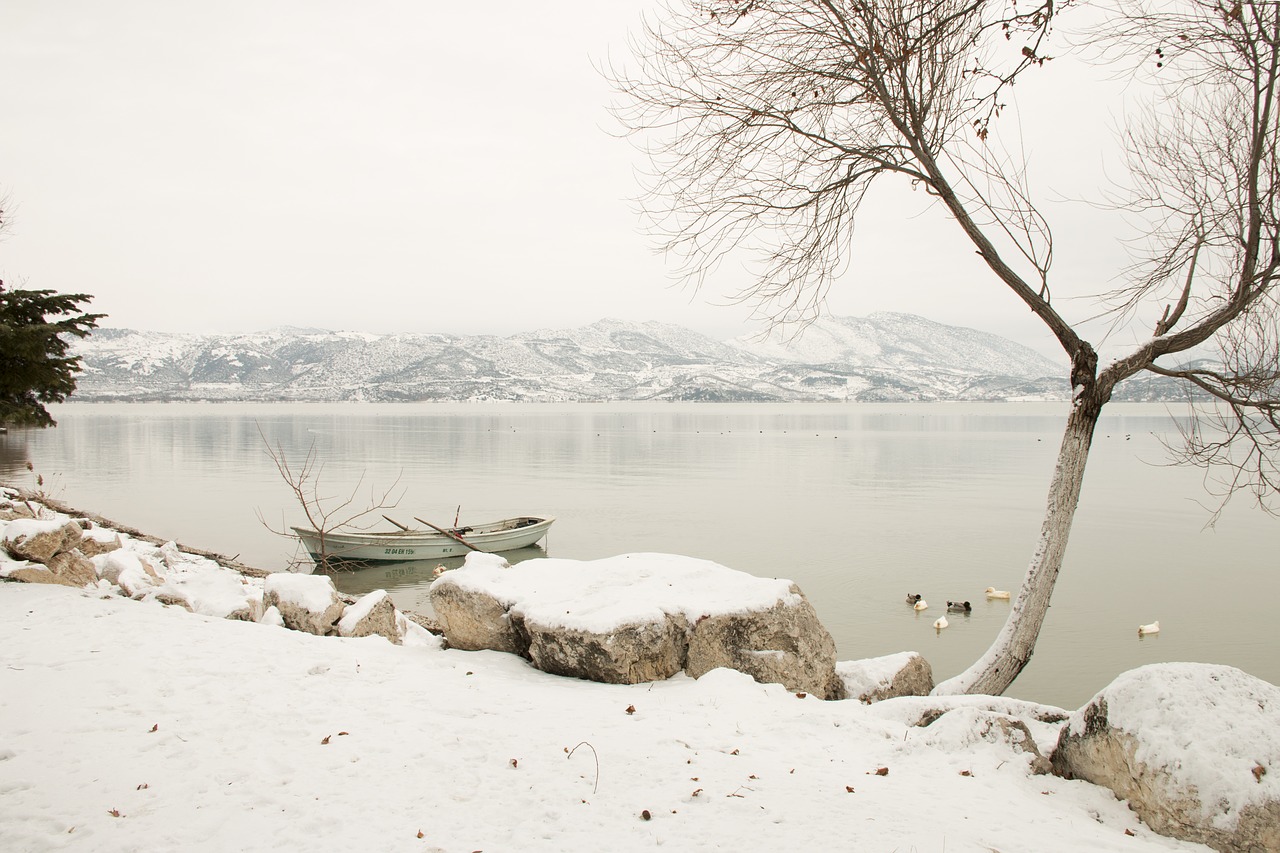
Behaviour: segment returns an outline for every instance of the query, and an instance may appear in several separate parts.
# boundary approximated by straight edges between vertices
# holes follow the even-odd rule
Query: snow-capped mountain
[[[74,398],[78,400],[401,401],[604,401],[637,400],[754,401],[853,400],[873,401],[1067,399],[1066,370],[1021,345],[988,333],[939,324],[914,315],[884,313],[862,318],[824,318],[794,337],[777,334],[765,340],[745,338],[721,343],[676,325],[605,320],[577,329],[535,331],[508,336],[431,334],[377,335],[292,328],[236,335],[190,335],[102,329],[74,345],[84,367]]]

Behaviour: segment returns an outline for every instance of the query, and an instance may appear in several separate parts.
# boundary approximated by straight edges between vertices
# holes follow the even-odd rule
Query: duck
[[[993,587],[988,587],[985,591],[986,597],[989,599],[1001,599],[1006,600],[1010,599],[1010,591],[997,590]]]
[[[906,603],[913,605],[920,601],[923,595],[917,594],[910,594],[910,593],[906,595]]]
[[[923,598],[919,598],[913,605],[914,609],[917,611],[921,611],[928,608],[927,602]]]
[[[969,613],[972,611],[972,604],[968,601],[947,601],[947,610],[952,612]]]
[[[936,620],[933,624],[934,628],[939,631],[949,626],[949,623],[945,616],[943,616]]]
[[[1138,633],[1139,637],[1150,634],[1158,634],[1160,631],[1160,624],[1158,620],[1152,623],[1144,625],[1140,625],[1138,628]]]

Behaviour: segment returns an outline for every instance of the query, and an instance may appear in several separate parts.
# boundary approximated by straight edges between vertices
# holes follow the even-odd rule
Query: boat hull
[[[368,562],[404,562],[465,556],[471,549],[455,539],[434,531],[405,531],[370,533],[326,532],[322,541],[319,532],[307,528],[293,527],[294,532],[314,559],[320,559]],[[461,533],[461,537],[481,552],[498,553],[532,545],[544,537],[555,518],[518,517],[485,524],[471,526],[469,531]]]

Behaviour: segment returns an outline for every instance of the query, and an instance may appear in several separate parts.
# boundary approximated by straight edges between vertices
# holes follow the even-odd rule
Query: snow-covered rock
[[[934,686],[931,667],[918,652],[908,651],[875,658],[838,662],[835,667],[836,673],[843,683],[846,697],[868,704],[896,697],[912,695],[921,696],[928,695]]]
[[[70,550],[62,551],[55,554],[45,562],[50,571],[60,578],[68,585],[80,587],[94,583],[99,579],[94,565],[77,547]]]
[[[121,549],[100,555],[92,559],[99,577],[119,587],[124,594],[129,597],[139,596],[160,586],[164,581],[152,566],[150,562],[135,552]]]
[[[340,636],[349,637],[362,637],[378,634],[395,643],[400,643],[402,633],[397,618],[397,612],[386,590],[376,590],[365,595],[353,604],[347,606],[337,624],[337,631]]]
[[[790,584],[785,595],[781,595],[768,607],[699,616],[694,622],[688,643],[687,675],[696,678],[715,668],[726,667],[748,674],[760,683],[779,683],[792,690],[810,693],[825,699],[845,699],[844,685],[835,672],[836,647],[833,638],[821,623],[813,607],[795,584]]]
[[[1222,851],[1280,851],[1280,688],[1229,666],[1192,663],[1154,664],[1121,674],[1067,721],[1051,759],[1056,773],[1111,788],[1155,831],[1184,840],[1200,842]]]
[[[15,558],[45,563],[57,553],[70,549],[78,545],[82,536],[82,528],[73,521],[64,518],[51,520],[23,519],[10,520],[4,527],[3,540],[5,549]]]
[[[263,584],[263,608],[276,607],[280,613],[285,625],[291,629],[322,636],[333,633],[335,624],[342,615],[344,607],[330,578],[323,575],[308,575],[289,573],[276,573],[265,578]]]
[[[525,561],[513,570],[492,555],[470,554],[463,568],[445,574],[431,586],[431,602],[451,648],[490,649],[525,655],[541,670],[611,683],[635,683],[666,678],[683,668],[695,677],[723,665],[736,668],[759,679],[826,697],[840,694],[834,671],[834,644],[800,591],[787,579],[761,579],[705,560],[661,554],[633,554],[592,561],[546,559]]]

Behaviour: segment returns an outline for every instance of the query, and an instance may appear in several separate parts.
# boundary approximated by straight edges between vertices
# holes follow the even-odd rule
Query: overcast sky
[[[577,0],[441,4],[404,0],[359,3],[300,0],[223,0],[214,4],[164,0],[8,0],[0,6],[0,187],[11,223],[0,244],[0,276],[10,285],[92,293],[109,326],[171,331],[252,331],[285,324],[376,332],[502,333],[583,325],[604,317],[675,322],[724,339],[751,331],[747,309],[723,304],[748,278],[732,265],[699,294],[676,288],[668,265],[640,230],[633,202],[639,156],[630,142],[615,137],[606,106],[612,95],[596,66],[627,56],[626,38],[657,0]],[[833,288],[828,309],[839,316],[898,310],[995,332],[1052,353],[1042,326],[979,265],[948,223],[905,189],[875,198],[860,220],[854,270]],[[1031,154],[1049,176],[1099,170],[1098,140],[1064,117],[1069,101],[1096,104],[1097,95],[1066,87],[1038,103],[1040,128],[1059,128]],[[1098,213],[1065,204],[1057,252],[1065,288],[1102,289],[1117,256],[1091,224]]]

